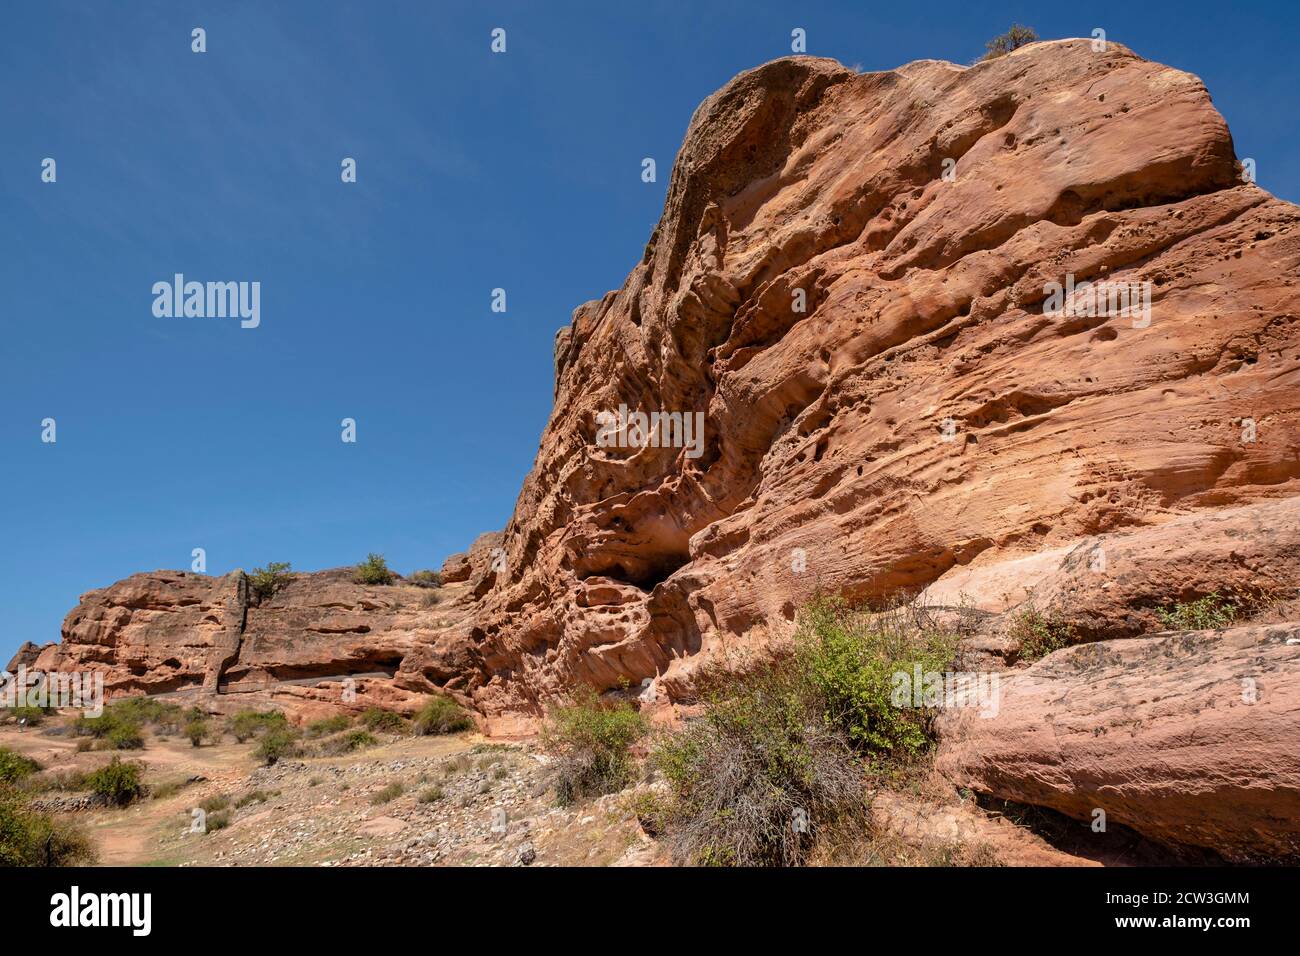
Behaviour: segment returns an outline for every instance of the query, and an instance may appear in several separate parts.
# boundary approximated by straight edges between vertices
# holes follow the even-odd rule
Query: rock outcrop
[[[220,578],[174,570],[142,573],[85,595],[64,621],[61,642],[47,646],[26,665],[41,671],[102,670],[111,697],[134,693],[196,695],[210,710],[223,711],[273,702],[309,716],[338,707],[357,710],[376,704],[410,711],[426,696],[397,687],[392,679],[406,656],[465,615],[470,605],[464,584],[425,589],[400,580],[388,587],[354,584],[352,568],[294,575],[265,601],[250,593],[247,577],[240,570]],[[347,700],[342,693],[345,686],[353,692]]]
[[[948,711],[940,718],[941,745],[937,768],[960,786],[1017,802],[1049,807],[1088,823],[1120,824],[1173,847],[1204,847],[1233,862],[1261,863],[1300,859],[1300,752],[1294,737],[1300,722],[1300,625],[1293,624],[1164,635],[1076,645],[1003,679],[996,715],[967,708]]]
[[[1087,41],[1042,42],[970,68],[926,60],[890,72],[858,75],[824,59],[781,59],[738,77],[696,110],[674,170],[664,215],[624,287],[578,309],[558,340],[556,406],[503,541],[509,558],[463,638],[481,662],[466,687],[486,712],[529,711],[573,680],[605,688],[650,677],[670,700],[690,699],[692,668],[729,644],[759,645],[788,630],[797,608],[818,589],[861,599],[929,585],[953,573],[1189,517],[1295,497],[1300,487],[1300,211],[1241,180],[1228,130],[1196,77],[1142,59],[1117,44],[1098,54]],[[598,413],[619,410],[703,412],[700,448],[598,448]],[[1137,316],[1045,316],[1047,288],[1068,279],[1151,284],[1150,325]],[[1174,566],[1142,594],[1153,605],[1215,584],[1217,576]]]
[[[250,603],[241,574],[219,579],[169,572],[137,576],[87,596],[37,663],[103,667],[121,690],[265,688],[319,704],[330,696],[324,679],[365,674],[367,692],[401,703],[440,689],[475,707],[495,732],[523,730],[575,682],[605,690],[652,681],[644,699],[690,703],[695,669],[736,647],[758,648],[789,633],[798,608],[819,590],[859,600],[922,590],[997,616],[1027,600],[1065,616],[1088,646],[1063,651],[1013,677],[998,720],[948,727],[944,765],[973,788],[1082,815],[1097,806],[1149,836],[1244,857],[1286,849],[1295,832],[1275,817],[1296,810],[1296,661],[1280,630],[1149,638],[1157,607],[1217,591],[1285,601],[1296,593],[1300,532],[1300,211],[1245,180],[1228,129],[1197,77],[1143,59],[1120,45],[1071,40],[1037,43],[971,67],[924,60],[888,72],[859,74],[826,59],[783,58],[738,76],[696,110],[674,168],[663,215],[623,287],[578,308],[555,340],[555,405],[509,524],[444,565],[445,603],[429,607],[417,588],[362,588],[336,572],[300,576],[266,605]],[[1244,813],[1216,846],[1196,813],[1240,799]],[[609,426],[638,414],[666,416],[653,442]],[[1233,705],[1230,684],[1255,674],[1264,690],[1257,705]],[[1126,295],[1062,300],[1055,290],[1088,284]],[[984,645],[991,667],[1014,663],[1014,648]]]

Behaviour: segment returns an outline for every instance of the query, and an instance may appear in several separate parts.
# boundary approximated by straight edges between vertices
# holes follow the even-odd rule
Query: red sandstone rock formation
[[[937,768],[960,786],[1023,803],[1047,806],[1091,824],[1101,810],[1107,825],[1122,824],[1164,844],[1210,848],[1233,862],[1272,862],[1300,858],[1300,751],[1294,740],[1300,722],[1300,624],[1183,633],[1076,645],[1003,679],[996,716],[982,716],[973,708],[949,711],[940,719],[942,742]]]
[[[787,630],[797,609],[817,588],[861,598],[928,585],[949,573],[1225,508],[1288,498],[1300,491],[1300,212],[1240,179],[1228,130],[1196,77],[1142,59],[1117,44],[1097,54],[1085,40],[1038,43],[973,68],[926,60],[886,73],[857,75],[826,59],[783,59],[739,76],[697,109],[677,161],[663,217],[624,287],[580,308],[557,339],[558,396],[535,463],[504,536],[509,566],[486,594],[463,642],[482,662],[464,686],[484,711],[530,710],[573,680],[606,686],[653,677],[671,699],[689,699],[693,665],[731,645],[758,645]],[[618,409],[705,411],[704,453],[696,459],[677,448],[598,449],[596,414]],[[1044,316],[1045,286],[1066,279],[1152,283],[1150,327],[1126,317]],[[1215,582],[1194,567],[1170,567],[1142,596],[1151,603]]]
[[[885,73],[857,74],[827,59],[784,58],[738,76],[696,110],[675,166],[663,216],[623,287],[579,308],[557,337],[555,406],[509,525],[445,565],[446,604],[426,608],[417,588],[361,588],[335,572],[301,576],[265,606],[250,606],[242,576],[140,575],[85,596],[39,663],[104,667],[118,689],[216,688],[378,672],[366,692],[401,704],[439,688],[478,708],[495,731],[523,728],[575,681],[606,689],[650,679],[658,701],[689,702],[699,662],[781,638],[815,590],[863,599],[918,588],[995,615],[1025,600],[1061,611],[1088,641],[1135,636],[1154,626],[1153,607],[1219,590],[1294,594],[1300,543],[1300,211],[1242,180],[1229,132],[1199,80],[1110,44],[1042,42],[970,67],[925,60]],[[1016,676],[1000,719],[947,727],[945,766],[973,788],[1081,813],[1098,804],[1152,836],[1245,855],[1281,849],[1293,828],[1257,837],[1273,814],[1294,809],[1295,656],[1271,637],[1148,638],[1063,652]],[[704,415],[696,447],[608,447],[598,440],[602,415],[620,410]],[[1044,314],[1052,284],[1072,281],[1150,284],[1150,315]],[[1246,711],[1221,700],[1222,685],[1267,660],[1267,704]],[[1225,794],[1251,810],[1216,843],[1193,818]],[[267,693],[323,706],[330,688],[267,683]],[[1134,769],[1170,747],[1171,779]],[[986,633],[980,649],[1001,666],[1016,650]],[[1263,758],[1290,769],[1269,792]],[[1077,684],[1086,677],[1105,691],[1086,701]],[[1259,742],[1232,753],[1234,732]],[[1114,753],[1088,739],[1106,730]]]

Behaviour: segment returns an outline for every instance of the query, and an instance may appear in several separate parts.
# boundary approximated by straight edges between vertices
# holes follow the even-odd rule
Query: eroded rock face
[[[218,578],[174,570],[135,574],[108,587],[83,594],[79,604],[64,619],[61,643],[47,646],[31,666],[38,670],[103,670],[106,675],[106,687],[110,693],[132,692],[161,693],[202,686],[210,670],[214,675],[233,649],[237,651],[247,605],[247,585],[241,572]]]
[[[392,680],[404,658],[464,616],[469,606],[464,584],[433,589],[410,586],[400,580],[390,587],[354,584],[352,568],[294,575],[283,588],[264,601],[250,594],[247,578],[240,570],[219,578],[178,571],[143,573],[85,595],[64,621],[61,643],[46,646],[26,666],[43,671],[102,670],[110,697],[139,692],[196,694],[206,708],[219,711],[274,704],[311,716],[339,708],[355,710],[377,705],[411,711],[426,696],[423,690],[405,689]],[[355,699],[344,699],[342,682],[349,679]]]
[[[434,690],[474,706],[492,733],[523,732],[574,683],[629,690],[655,706],[691,702],[700,664],[785,637],[799,607],[819,590],[857,600],[928,588],[931,599],[984,616],[965,653],[982,668],[1015,665],[1018,651],[998,624],[1026,600],[1067,620],[1083,643],[1007,673],[996,718],[955,711],[943,718],[939,768],[962,787],[1090,819],[1094,809],[1158,842],[1205,848],[1234,861],[1294,857],[1300,828],[1300,647],[1295,623],[1148,637],[1160,607],[1213,592],[1260,595],[1293,609],[1300,562],[1300,211],[1241,179],[1230,134],[1200,81],[1111,43],[1103,53],[1077,40],[1037,43],[972,68],[925,60],[885,73],[857,74],[830,60],[789,57],[740,75],[696,110],[674,169],[663,216],[623,287],[578,308],[555,340],[555,405],[509,525],[447,560],[436,599],[417,587],[363,588],[345,571],[300,575],[270,601],[256,602],[240,572],[218,579],[169,571],[136,576],[86,596],[31,667],[104,669],[112,692],[188,690],[222,712],[257,703],[314,715],[339,706],[339,678],[354,678],[356,702],[409,709]],[[1115,283],[1150,291],[1150,312],[1050,314],[1052,284]],[[609,442],[600,417],[621,411],[676,415],[667,442]]]
[[[362,589],[327,573],[302,577],[265,607],[251,606],[233,645],[238,583],[162,572],[94,593],[68,619],[63,657],[115,669],[125,688],[311,679],[337,668],[368,667],[395,696],[449,691],[490,718],[492,730],[524,728],[574,682],[607,689],[654,680],[647,694],[660,703],[692,700],[694,667],[730,650],[759,647],[788,633],[798,607],[819,590],[859,599],[963,581],[978,605],[1001,611],[1030,588],[1079,612],[1079,634],[1091,640],[1142,633],[1159,605],[1264,578],[1294,588],[1300,454],[1300,211],[1240,179],[1229,132],[1199,80],[1110,44],[1103,53],[1078,40],[1037,43],[972,68],[925,60],[885,73],[857,74],[828,59],[783,58],[738,76],[695,111],[674,169],[663,216],[623,287],[579,308],[556,338],[554,410],[509,525],[443,566],[454,600],[427,608],[416,590]],[[1150,315],[1044,315],[1050,285],[1066,280],[1150,284]],[[602,447],[598,415],[620,410],[703,417],[689,447]],[[1098,541],[1106,543],[1111,577],[1087,577],[1078,570]]]
[[[1300,859],[1300,751],[1295,732],[1300,723],[1300,624],[1195,632],[1092,643],[1065,649],[1003,679],[996,716],[982,716],[976,708],[954,709],[941,716],[938,769],[960,786],[1014,801],[1049,807],[1091,824],[1101,809],[1108,824],[1119,823],[1173,847],[1204,847],[1233,862],[1282,862]]]
[[[728,646],[757,646],[783,632],[816,588],[858,599],[927,585],[955,570],[1077,545],[1090,538],[1295,495],[1300,489],[1300,283],[1300,213],[1239,178],[1230,133],[1196,77],[1142,59],[1117,44],[1095,54],[1086,40],[1039,43],[973,68],[926,60],[890,72],[858,75],[822,58],[781,59],[738,77],[698,108],[677,161],[663,217],[624,287],[578,309],[557,342],[557,392],[552,417],[504,538],[509,570],[495,579],[462,643],[482,665],[464,686],[487,713],[536,712],[539,702],[575,680],[606,688],[651,677],[669,700],[690,699],[692,667]],[[705,434],[699,458],[681,448],[597,448],[597,413],[627,409],[705,413]],[[1067,278],[1152,284],[1150,326],[1133,316],[1044,316],[1047,285]],[[1173,580],[1147,596],[1156,601],[1180,596]]]

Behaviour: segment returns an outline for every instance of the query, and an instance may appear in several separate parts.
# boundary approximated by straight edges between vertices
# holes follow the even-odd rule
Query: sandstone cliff
[[[623,287],[579,308],[556,338],[556,401],[508,527],[447,562],[444,603],[428,608],[418,588],[361,588],[336,571],[302,576],[264,607],[251,604],[241,574],[218,580],[173,572],[137,576],[85,596],[41,664],[104,667],[118,689],[277,687],[275,693],[318,702],[330,698],[312,679],[356,674],[371,697],[402,705],[438,688],[477,708],[493,731],[523,729],[575,681],[606,689],[652,681],[646,700],[690,702],[693,671],[703,662],[787,635],[799,606],[819,590],[859,600],[926,588],[944,604],[965,600],[992,619],[1025,601],[1060,609],[1088,644],[1016,672],[1009,702],[998,721],[949,721],[940,763],[971,788],[1087,817],[1107,787],[1116,816],[1131,824],[1168,796],[1163,783],[1215,770],[1149,836],[1210,846],[1196,793],[1243,798],[1252,810],[1223,841],[1249,855],[1292,839],[1293,828],[1256,839],[1260,821],[1295,812],[1298,751],[1282,731],[1300,715],[1300,649],[1281,630],[1153,639],[1154,607],[1220,590],[1291,599],[1300,560],[1300,211],[1243,179],[1228,129],[1197,77],[1143,59],[1120,45],[1074,40],[1036,43],[971,68],[932,60],[867,75],[809,56],[779,60],[740,75],[698,107],[676,162],[663,215]],[[698,447],[601,447],[598,415],[620,409],[704,415]],[[1046,314],[1052,282],[1141,285],[1151,294],[1149,314]],[[1268,707],[1243,711],[1233,705],[1252,667],[1267,670]],[[1015,649],[988,637],[978,648],[992,667],[1014,664]],[[1088,734],[1139,742],[1109,754]],[[1248,730],[1269,739],[1235,750],[1229,738]],[[1133,770],[1166,753],[1165,772]],[[1197,733],[1219,717],[1207,751]],[[1283,769],[1268,786],[1261,760]]]

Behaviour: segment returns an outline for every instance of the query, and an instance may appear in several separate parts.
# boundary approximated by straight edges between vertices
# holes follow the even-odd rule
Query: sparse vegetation
[[[454,733],[474,728],[473,720],[454,700],[444,695],[433,695],[422,707],[414,720],[413,729],[417,736]]]
[[[406,729],[407,723],[405,718],[400,714],[378,708],[369,708],[361,716],[361,722],[369,730],[373,732],[394,733],[403,733]]]
[[[41,770],[40,764],[34,760],[7,748],[0,747],[0,785],[16,783],[27,778]]]
[[[286,724],[269,726],[261,735],[254,754],[267,766],[271,766],[283,758],[297,754],[299,749],[298,735]]]
[[[381,805],[389,802],[401,796],[405,793],[405,788],[403,784],[399,782],[393,782],[378,791],[372,796],[370,801],[372,805]]]
[[[912,773],[933,742],[933,708],[898,701],[899,675],[932,674],[948,671],[955,649],[955,636],[933,625],[922,609],[903,603],[878,611],[851,608],[839,600],[819,600],[804,609],[789,655],[770,665],[719,674],[703,681],[703,715],[680,730],[661,733],[650,759],[668,784],[667,794],[641,797],[634,810],[651,830],[663,833],[677,862],[698,865],[798,865],[806,862],[831,833],[861,841],[870,828],[864,794],[869,773],[882,781]]]
[[[440,801],[445,798],[445,793],[441,786],[434,786],[422,791],[418,798],[418,802],[422,804],[428,804]]]
[[[429,570],[418,570],[411,573],[406,579],[409,584],[420,587],[429,588],[438,588],[442,586],[442,576],[440,572]]]
[[[317,738],[327,736],[345,730],[351,726],[351,718],[344,714],[339,714],[308,723],[305,734],[308,738]]]
[[[1018,658],[1022,661],[1033,662],[1074,642],[1074,628],[1053,613],[1045,614],[1031,606],[1012,617],[1007,635],[1019,644]]]
[[[723,682],[708,695],[702,718],[660,738],[651,758],[669,784],[670,799],[660,819],[675,860],[689,865],[796,865],[804,862],[823,829],[863,810],[863,770],[837,721],[828,718],[826,706],[799,667],[790,661],[762,672]]]
[[[1165,630],[1175,631],[1227,628],[1237,620],[1241,610],[1232,600],[1222,597],[1216,591],[1189,602],[1181,602],[1156,611]]]
[[[1039,39],[1035,31],[1031,28],[1014,23],[1007,32],[996,37],[986,43],[986,52],[981,59],[985,61],[994,59],[1035,41]]]
[[[382,554],[370,553],[365,561],[355,567],[354,581],[359,584],[387,586],[393,582],[394,574],[387,566]]]
[[[188,784],[188,780],[184,779],[175,779],[159,783],[151,786],[149,795],[151,799],[156,801],[164,800],[176,795]]]
[[[210,814],[229,808],[231,804],[231,798],[224,794],[215,794],[206,798],[199,803],[199,808]]]
[[[119,756],[114,756],[109,763],[89,774],[86,778],[86,784],[91,791],[111,805],[126,806],[145,793],[145,788],[141,780],[142,768],[139,763],[122,761]]]
[[[100,717],[79,716],[73,724],[73,733],[79,736],[95,738],[94,749],[129,750],[142,749],[145,744],[142,728],[147,725],[153,727],[157,735],[166,736],[179,732],[193,720],[195,713],[202,716],[196,709],[186,712],[178,705],[143,696],[137,696],[116,701],[106,706]]]
[[[48,814],[30,809],[19,792],[10,787],[0,785],[0,867],[55,866],[89,865],[95,862],[95,853],[90,842],[79,827]]]
[[[290,562],[270,562],[267,566],[255,569],[248,576],[249,589],[259,603],[269,600],[292,579],[291,566]]]
[[[648,729],[648,722],[630,703],[602,701],[591,687],[578,691],[573,704],[554,709],[543,727],[541,738],[543,748],[554,757],[553,776],[557,802],[563,807],[589,797],[621,790],[633,780],[635,767],[630,754],[632,745],[644,736]]]
[[[191,718],[185,725],[184,733],[193,747],[200,747],[210,734],[210,727],[206,719],[200,716]]]
[[[361,728],[357,728],[344,735],[343,740],[346,751],[353,751],[377,745],[379,742],[377,738],[367,731]]]
[[[284,714],[278,711],[269,711],[261,712],[250,710],[244,710],[236,713],[230,720],[229,729],[238,742],[243,743],[272,728],[287,728],[288,724]]]
[[[5,719],[17,722],[25,722],[25,726],[32,727],[41,725],[44,721],[45,717],[49,715],[51,709],[35,706],[22,705],[10,708],[5,708],[3,712]]]
[[[268,801],[277,794],[258,789],[256,789],[241,796],[234,804],[235,809],[241,809],[249,805],[256,803],[263,803]]]
[[[878,765],[908,763],[921,755],[931,745],[933,710],[920,707],[898,707],[894,702],[895,676],[901,673],[911,678],[919,666],[921,674],[943,673],[949,669],[957,646],[955,637],[939,629],[918,624],[909,605],[900,605],[878,612],[856,611],[837,600],[815,601],[804,610],[793,661],[828,722],[842,732],[849,745]]]
[[[144,748],[144,738],[139,726],[128,722],[123,722],[112,728],[102,741],[105,749],[118,750],[136,750]]]

